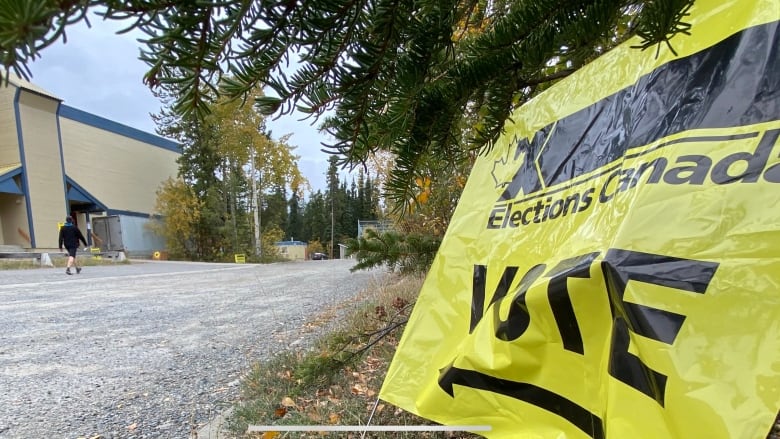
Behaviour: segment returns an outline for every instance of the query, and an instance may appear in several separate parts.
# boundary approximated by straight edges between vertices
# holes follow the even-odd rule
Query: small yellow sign
[[[244,254],[235,254],[234,257],[235,263],[242,263],[242,264],[246,262],[246,255]]]

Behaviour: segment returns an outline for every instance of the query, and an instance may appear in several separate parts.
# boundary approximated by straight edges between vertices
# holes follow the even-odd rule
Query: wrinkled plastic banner
[[[492,425],[491,438],[766,438],[780,406],[780,81],[780,2],[699,0],[691,10],[692,36],[678,35],[671,41],[679,56],[662,47],[660,55],[621,46],[550,89],[515,113],[498,145],[476,163],[436,259],[428,275],[380,394],[383,400],[446,425]]]

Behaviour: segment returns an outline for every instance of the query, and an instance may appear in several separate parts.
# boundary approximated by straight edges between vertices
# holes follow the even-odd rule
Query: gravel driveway
[[[263,265],[249,265],[155,262],[86,267],[80,275],[67,276],[58,268],[0,271],[0,438],[187,438],[235,400],[239,392],[238,380],[251,364],[314,335],[300,331],[304,322],[319,312],[355,296],[357,292],[378,282],[380,271],[349,273],[352,261],[332,260]]]

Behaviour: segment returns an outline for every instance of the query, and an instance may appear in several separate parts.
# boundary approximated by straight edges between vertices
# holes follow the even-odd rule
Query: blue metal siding
[[[16,120],[16,124],[18,144],[20,152],[20,158],[22,170],[22,190],[25,196],[28,223],[30,239],[30,244],[32,248],[36,247],[35,233],[33,225],[33,219],[30,196],[28,190],[29,185],[27,173],[25,170],[26,164],[23,135],[22,134],[21,117],[19,103],[22,89],[17,87],[14,99],[14,112]]]

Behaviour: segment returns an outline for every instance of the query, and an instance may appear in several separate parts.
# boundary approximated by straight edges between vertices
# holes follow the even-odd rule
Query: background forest
[[[339,172],[336,157],[331,155],[326,173],[326,189],[313,191],[299,170],[295,147],[288,144],[286,135],[277,140],[265,127],[264,117],[257,113],[250,104],[222,99],[211,105],[209,116],[203,119],[177,115],[171,111],[164,110],[154,117],[160,134],[177,140],[182,146],[182,155],[179,160],[179,178],[166,181],[158,191],[155,230],[166,237],[170,257],[206,261],[231,260],[236,253],[245,253],[253,260],[273,260],[278,257],[274,243],[281,241],[307,241],[309,253],[324,252],[333,256],[332,247],[357,236],[358,220],[375,220],[383,216],[377,177],[373,177],[368,170],[360,169],[353,173]]]

